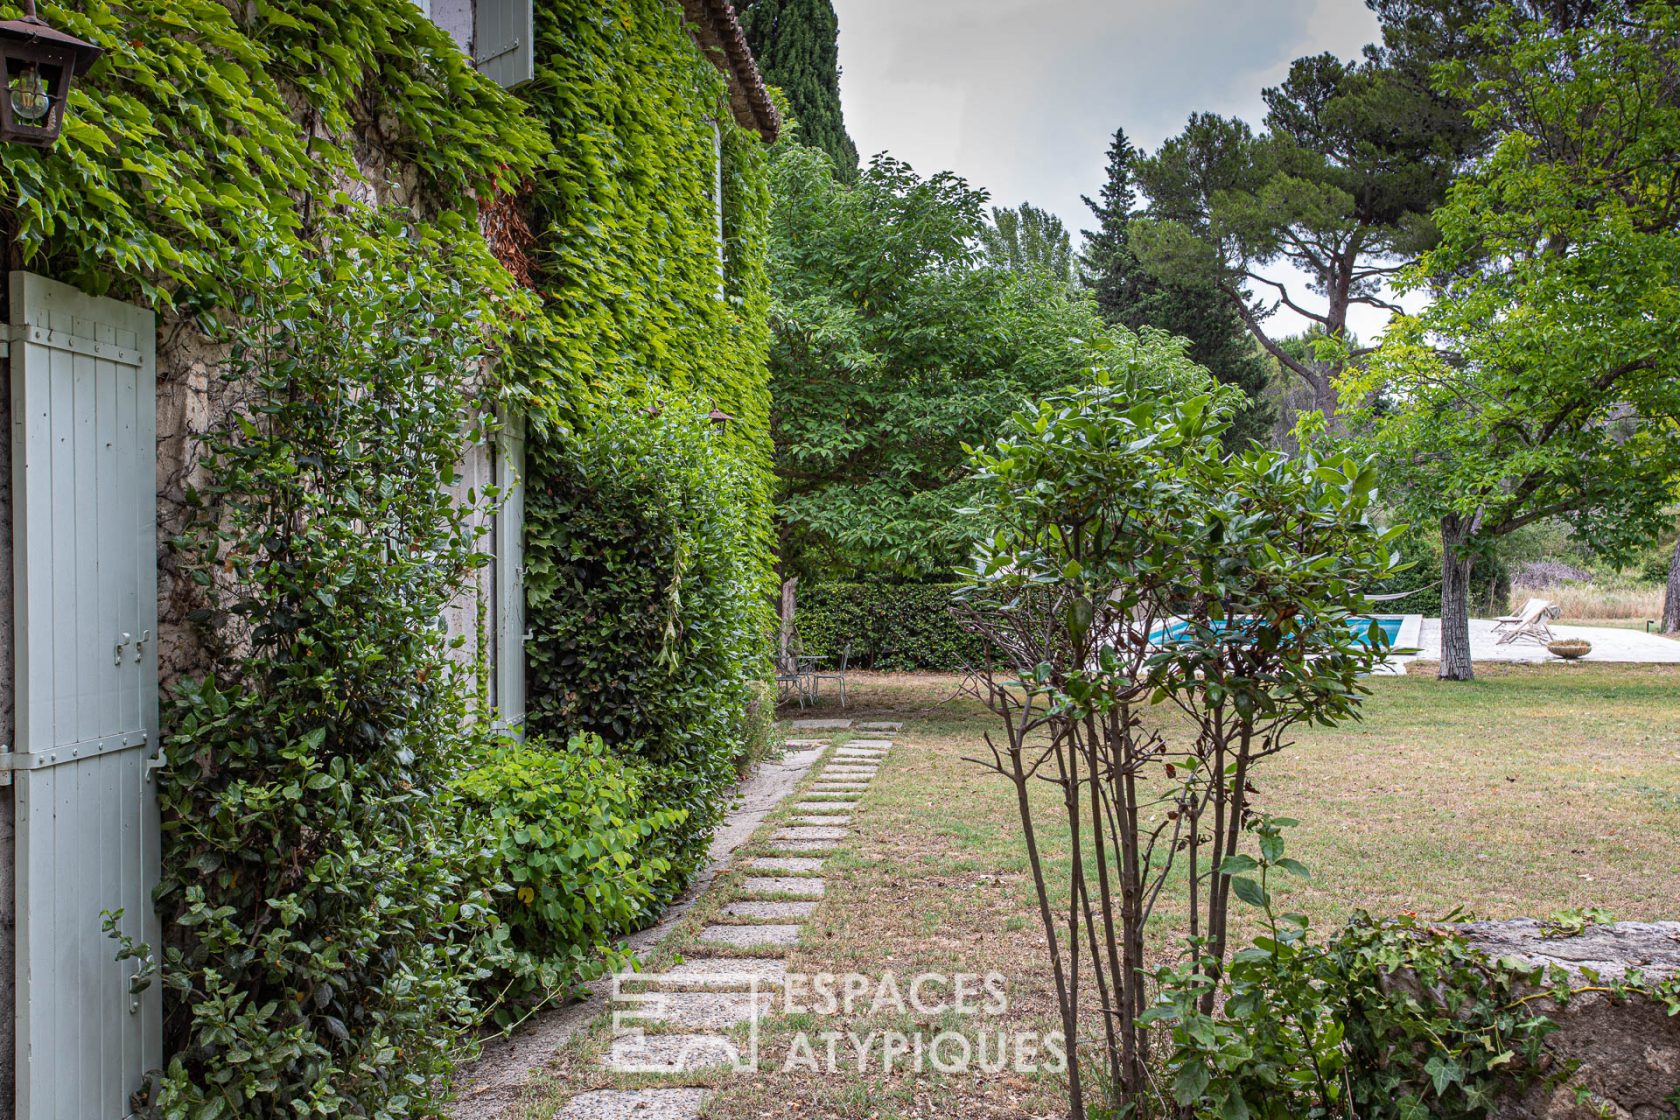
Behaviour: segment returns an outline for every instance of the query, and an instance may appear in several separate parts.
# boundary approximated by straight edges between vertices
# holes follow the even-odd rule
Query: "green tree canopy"
[[[963,444],[981,444],[1024,399],[1068,386],[1093,364],[1093,351],[1115,369],[1161,369],[1169,382],[1206,386],[1208,376],[1185,356],[1183,341],[1153,331],[1140,334],[1104,326],[1089,303],[1045,275],[991,266],[981,258],[976,245],[985,224],[985,195],[949,172],[923,178],[898,161],[878,156],[853,183],[838,182],[820,150],[783,143],[773,156],[772,283],[774,425],[783,565],[791,575],[919,578],[951,571],[967,554],[974,527],[958,514],[970,494]]]
[[[1275,342],[1265,323],[1281,307],[1294,312],[1334,338],[1346,337],[1350,309],[1360,305],[1393,311],[1384,284],[1408,261],[1434,242],[1430,216],[1475,135],[1457,99],[1434,88],[1422,63],[1395,63],[1374,52],[1362,62],[1346,63],[1328,54],[1297,59],[1282,85],[1265,91],[1267,132],[1257,133],[1239,119],[1200,113],[1136,170],[1149,201],[1147,218],[1135,230],[1136,252],[1152,273],[1174,284],[1210,285],[1223,294],[1251,332],[1282,366],[1310,386],[1317,409],[1334,420],[1339,362],[1302,360]],[[1271,276],[1279,265],[1296,267],[1307,276],[1306,292]]]
[[[1097,221],[1098,229],[1087,231],[1081,262],[1083,282],[1093,291],[1103,321],[1133,329],[1155,327],[1189,340],[1189,357],[1209,370],[1217,381],[1241,389],[1248,402],[1224,431],[1225,446],[1231,451],[1245,446],[1252,440],[1266,440],[1272,421],[1272,407],[1261,399],[1268,380],[1268,366],[1231,303],[1212,282],[1165,283],[1142,265],[1131,243],[1136,206],[1135,167],[1139,155],[1122,130],[1116,130],[1108,155],[1108,174],[1097,200],[1084,199]]]
[[[986,262],[997,267],[1043,274],[1065,284],[1073,282],[1073,255],[1070,235],[1058,216],[1027,203],[1015,208],[993,208],[991,221],[980,230],[980,243]]]
[[[1436,217],[1442,239],[1404,281],[1437,297],[1421,315],[1398,319],[1364,376],[1348,378],[1343,399],[1366,402],[1359,416],[1412,515],[1440,525],[1444,545],[1442,677],[1471,677],[1465,587],[1473,559],[1495,539],[1542,518],[1565,517],[1581,540],[1612,557],[1649,542],[1661,529],[1680,457],[1680,239],[1680,183],[1673,156],[1680,148],[1680,11],[1667,4],[1648,4],[1630,20],[1614,12],[1572,27],[1497,9],[1474,29],[1482,49],[1442,66],[1443,83],[1475,106],[1476,122],[1501,139],[1455,186]]]
[[[767,82],[782,89],[798,125],[802,142],[824,149],[842,178],[854,178],[858,165],[858,151],[845,126],[839,88],[838,20],[831,0],[744,0],[736,4],[742,27]]]

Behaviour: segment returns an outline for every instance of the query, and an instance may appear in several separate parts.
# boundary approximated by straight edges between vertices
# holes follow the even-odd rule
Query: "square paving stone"
[[[789,818],[791,824],[802,826],[829,826],[842,827],[850,824],[852,820],[851,814],[834,814],[830,812],[819,815],[802,815]]]
[[[831,813],[848,810],[859,803],[854,799],[847,800],[829,800],[803,801],[795,803],[794,808],[803,812],[816,813]]]
[[[811,789],[812,793],[844,793],[859,794],[868,789],[868,783],[864,781],[828,781],[815,783]]]
[[[853,750],[845,748],[835,750],[833,757],[838,760],[853,759],[879,760],[885,756],[887,752],[872,750]]]
[[[825,881],[819,878],[799,877],[767,877],[748,877],[743,881],[741,889],[744,894],[788,894],[814,898],[823,896],[825,892]]]
[[[622,995],[613,1008],[617,1022],[626,1027],[657,1023],[700,1030],[722,1030],[765,1016],[773,1006],[772,993],[658,991],[646,993]],[[744,930],[793,929],[797,938],[798,926],[735,926],[707,928]]]
[[[819,730],[845,730],[851,727],[853,721],[848,718],[812,718],[810,719],[796,719],[791,721],[789,726],[796,730],[812,731]]]
[[[808,853],[813,852],[832,852],[837,850],[841,845],[836,841],[796,840],[788,841],[772,841],[769,846],[772,851],[785,853],[792,852]]]
[[[601,1058],[601,1064],[612,1071],[626,1073],[679,1073],[719,1067],[734,1067],[742,1062],[741,1050],[726,1036],[702,1034],[638,1034],[615,1035],[610,1051]]]
[[[764,924],[760,925],[715,925],[704,927],[699,934],[699,940],[703,943],[745,947],[768,946],[789,946],[797,944],[802,926],[790,924]]]
[[[556,1120],[698,1120],[701,1107],[710,1094],[710,1090],[691,1088],[675,1089],[601,1090],[584,1093],[574,1097],[557,1115]]]
[[[627,986],[634,982],[645,982],[646,986],[658,988],[682,988],[699,989],[756,985],[759,989],[779,987],[786,975],[786,962],[776,958],[692,957],[660,973],[645,973],[623,978],[622,983]]]
[[[847,829],[835,827],[815,827],[801,826],[781,829],[772,835],[772,840],[783,841],[837,841],[847,838]]]
[[[865,721],[855,724],[859,730],[883,732],[896,732],[902,730],[904,723],[897,721]]]
[[[760,901],[749,900],[728,903],[720,911],[723,916],[734,918],[749,918],[770,921],[789,921],[803,919],[810,916],[818,904],[814,901]]]
[[[850,739],[843,746],[853,749],[871,749],[890,750],[894,745],[891,739]]]
[[[822,870],[825,861],[821,859],[802,857],[758,857],[749,860],[747,866],[752,870],[794,872],[817,872]]]
[[[824,768],[819,774],[819,779],[859,779],[866,780],[876,775],[878,768],[870,767],[830,766]]]

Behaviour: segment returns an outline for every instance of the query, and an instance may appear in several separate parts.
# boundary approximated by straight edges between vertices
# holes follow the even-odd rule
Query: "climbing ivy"
[[[535,80],[518,91],[554,138],[556,153],[534,179],[526,208],[534,240],[535,280],[555,335],[521,354],[525,385],[542,398],[545,388],[570,394],[538,401],[549,416],[586,420],[590,414],[646,405],[677,395],[736,416],[727,439],[742,457],[767,465],[768,388],[763,369],[768,341],[766,265],[767,159],[761,139],[733,121],[723,75],[696,51],[678,7],[664,0],[548,0],[537,9]],[[720,284],[714,180],[716,135],[724,147],[724,270]]]
[[[732,120],[724,77],[701,53],[669,0],[543,0],[538,6],[537,78],[512,95],[485,79],[412,1],[43,0],[43,18],[106,49],[72,96],[59,142],[46,151],[0,145],[0,214],[18,263],[90,291],[146,303],[224,346],[210,395],[235,411],[212,415],[196,508],[171,564],[195,597],[208,665],[165,703],[163,943],[120,950],[149,959],[166,991],[169,1062],[151,1102],[170,1117],[428,1114],[469,1029],[485,1015],[484,991],[566,990],[621,927],[643,921],[642,898],[668,898],[718,812],[750,739],[752,682],[765,674],[771,570],[765,249],[766,159],[761,139]],[[581,926],[509,921],[507,883],[490,880],[527,854],[503,849],[461,797],[495,805],[503,778],[461,770],[499,760],[467,703],[470,683],[446,661],[437,616],[485,557],[441,491],[496,393],[532,418],[527,507],[533,524],[554,524],[566,481],[551,474],[618,418],[669,408],[691,466],[671,516],[650,522],[649,553],[687,557],[676,650],[702,685],[673,694],[657,719],[676,739],[609,741],[606,748],[647,758],[645,819],[660,826],[633,870],[634,902]],[[591,820],[545,786],[529,805],[560,835],[595,844]],[[536,590],[528,614],[539,632],[570,623],[562,602]],[[713,188],[716,144],[724,150],[722,269]],[[665,445],[651,429],[625,455],[657,457]],[[624,618],[612,650],[633,650],[639,622]],[[533,572],[556,559],[546,537],[529,550]],[[736,418],[716,430],[695,419],[716,407]]]
[[[687,810],[680,824],[663,830],[654,852],[671,864],[658,896],[667,901],[697,865],[750,743],[751,682],[767,677],[774,562],[771,526],[766,249],[769,163],[762,139],[734,122],[723,75],[695,49],[680,12],[669,0],[548,0],[537,7],[537,77],[519,91],[553,136],[557,154],[535,177],[527,200],[533,282],[551,329],[516,346],[511,389],[527,397],[532,415],[526,500],[531,726],[554,743],[585,730],[652,764],[646,788],[657,807]],[[714,184],[718,142],[723,150],[723,243],[720,257]],[[716,407],[734,418],[719,427],[699,418]]]
[[[531,173],[550,149],[546,137],[506,93],[476,73],[449,37],[407,0],[377,0],[353,5],[273,0],[230,6],[219,0],[88,0],[74,4],[42,2],[39,13],[53,25],[102,46],[105,53],[72,92],[60,139],[48,150],[0,144],[0,204],[23,265],[89,290],[191,311],[230,306],[244,288],[270,280],[269,261],[276,251],[304,247],[310,214],[346,205],[358,175],[353,150],[359,134],[411,167],[386,169],[402,181],[359,184],[409,205],[424,200],[437,228],[464,233],[474,226],[478,194],[511,185]],[[478,260],[479,280],[497,284],[495,259],[484,249]],[[3,19],[19,15],[17,4],[5,4]]]
[[[475,520],[494,496],[459,503],[451,491],[464,443],[463,418],[481,414],[470,380],[489,343],[476,309],[480,297],[452,264],[458,242],[411,236],[405,214],[325,222],[318,256],[270,255],[277,277],[247,299],[222,374],[238,402],[205,436],[205,483],[189,492],[190,519],[174,545],[192,581],[209,672],[180,684],[164,706],[161,881],[158,889],[167,1063],[152,1103],[162,1117],[350,1115],[390,1119],[429,1114],[458,1047],[480,1012],[470,992],[497,944],[489,899],[499,884],[474,879],[489,840],[451,794],[450,779],[487,737],[485,722],[468,718],[469,672],[452,662],[439,619],[486,556]]]

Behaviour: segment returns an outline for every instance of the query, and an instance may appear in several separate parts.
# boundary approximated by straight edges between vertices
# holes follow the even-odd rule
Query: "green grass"
[[[1326,929],[1356,908],[1437,916],[1461,906],[1486,917],[1546,916],[1567,907],[1604,907],[1621,919],[1672,918],[1680,871],[1673,849],[1680,822],[1680,666],[1550,665],[1485,667],[1474,682],[1454,685],[1426,675],[1372,679],[1362,721],[1333,729],[1312,729],[1255,775],[1261,809],[1301,820],[1290,836],[1291,853],[1313,869],[1311,882],[1278,884],[1288,903]],[[826,863],[827,894],[786,958],[793,973],[1003,973],[1008,979],[1008,1010],[996,1020],[909,1019],[899,1012],[779,1016],[764,1025],[765,1066],[756,1075],[626,1079],[603,1075],[594,1064],[606,1041],[601,1025],[563,1052],[525,1117],[547,1116],[572,1091],[598,1084],[708,1084],[717,1090],[704,1111],[709,1120],[934,1118],[989,1120],[1055,1114],[1062,1086],[1053,1074],[954,1076],[782,1070],[795,1031],[1012,1031],[1053,1027],[1056,1007],[1010,783],[971,762],[993,720],[972,700],[950,698],[959,682],[949,676],[858,674],[850,716],[902,719],[907,726],[855,814],[855,833]],[[739,871],[724,876],[658,956],[696,949],[692,934],[738,886]],[[1175,952],[1182,908],[1165,904],[1151,938],[1163,958]],[[1046,834],[1051,873],[1066,870],[1066,848]],[[790,813],[795,796],[767,822],[765,834]]]

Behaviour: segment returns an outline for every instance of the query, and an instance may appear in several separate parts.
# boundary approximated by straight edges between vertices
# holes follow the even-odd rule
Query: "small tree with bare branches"
[[[1261,449],[1226,458],[1219,445],[1237,395],[1225,390],[1175,403],[1150,399],[1099,374],[1092,385],[1015,415],[996,444],[973,455],[992,536],[981,545],[955,612],[984,643],[985,657],[973,676],[977,693],[1002,720],[1002,736],[986,735],[990,758],[977,760],[1013,782],[1070,1055],[1070,1117],[1088,1115],[1078,1038],[1095,987],[1106,1107],[1152,1116],[1168,1094],[1152,1081],[1144,970],[1152,965],[1144,931],[1169,883],[1187,883],[1190,933],[1201,970],[1216,976],[1225,960],[1229,895],[1256,892],[1238,849],[1252,810],[1254,766],[1287,746],[1291,729],[1308,720],[1329,723],[1355,715],[1363,675],[1386,654],[1384,633],[1367,619],[1361,590],[1396,567],[1388,542],[1367,520],[1375,475],[1354,460],[1293,459]],[[1049,833],[1070,866],[1066,883],[1050,881]]]

